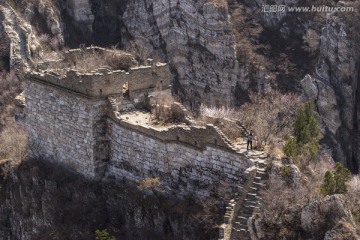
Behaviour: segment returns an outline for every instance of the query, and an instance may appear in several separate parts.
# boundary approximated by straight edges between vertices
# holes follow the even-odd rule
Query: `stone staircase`
[[[246,240],[251,239],[247,224],[248,220],[253,214],[254,212],[258,211],[261,198],[259,195],[259,191],[265,186],[268,177],[266,172],[267,164],[267,154],[260,151],[252,151],[247,154],[250,159],[256,165],[248,169],[245,171],[246,181],[238,186],[237,193],[235,193],[235,198],[230,201],[227,207],[227,210],[224,217],[224,224],[220,227],[219,234],[219,240]]]
[[[184,105],[179,102],[174,102],[175,105],[177,105],[184,115],[185,117],[185,121],[188,125],[192,125],[196,124],[196,122],[190,115],[188,111],[184,106]]]
[[[250,133],[243,124],[242,124],[238,122],[237,123],[239,129],[240,129],[242,136],[243,137],[247,137]]]
[[[10,52],[10,68],[17,69],[23,67],[28,68],[32,65],[30,57],[30,52],[28,42],[29,37],[32,31],[30,25],[26,24],[17,14],[7,2],[3,0],[0,0],[0,11],[3,13],[4,17],[3,25],[6,32],[11,41]]]
[[[259,201],[262,199],[259,195],[259,190],[265,186],[267,178],[266,169],[266,160],[256,159],[255,162],[258,165],[253,173],[247,173],[247,175],[251,175],[252,177],[248,179],[247,184],[239,186],[239,190],[242,194],[242,199],[238,202],[240,206],[239,207],[237,213],[234,214],[234,222],[231,233],[230,238],[232,240],[251,240],[250,236],[247,223],[249,218],[253,215],[253,213],[259,210]]]
[[[237,152],[238,152],[241,150],[235,146],[229,139],[217,126],[213,126],[214,128],[218,133],[223,140],[227,145],[228,147]]]

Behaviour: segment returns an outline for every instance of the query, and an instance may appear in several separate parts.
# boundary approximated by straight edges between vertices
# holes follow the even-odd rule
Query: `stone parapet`
[[[123,70],[111,70],[104,68],[100,68],[96,70],[86,73],[76,70],[67,68],[63,69],[64,74],[62,75],[55,71],[49,70],[28,72],[27,79],[31,81],[39,81],[51,84],[72,91],[86,95],[90,97],[99,97],[123,93],[123,85],[128,83],[129,89],[129,96],[134,91],[159,88],[169,88],[169,72],[167,64],[160,64],[160,63],[153,66],[143,66],[132,68],[127,72]]]

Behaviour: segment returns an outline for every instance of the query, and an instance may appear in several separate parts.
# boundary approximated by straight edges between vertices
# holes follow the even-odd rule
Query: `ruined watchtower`
[[[105,165],[109,157],[109,140],[106,133],[106,119],[108,108],[108,97],[114,97],[121,102],[129,102],[135,105],[149,92],[160,86],[164,88],[169,88],[169,71],[166,64],[153,64],[149,66],[137,66],[132,60],[127,69],[116,69],[105,66],[89,71],[82,69],[77,62],[76,55],[86,52],[93,52],[97,54],[111,54],[116,55],[117,53],[100,48],[91,48],[70,50],[64,54],[64,58],[57,61],[50,61],[39,64],[36,70],[27,74],[27,80],[24,87],[25,91],[27,112],[26,121],[29,132],[29,151],[30,157],[38,157],[59,162],[64,165],[90,178],[95,178],[103,175]],[[131,58],[130,54],[125,56]]]

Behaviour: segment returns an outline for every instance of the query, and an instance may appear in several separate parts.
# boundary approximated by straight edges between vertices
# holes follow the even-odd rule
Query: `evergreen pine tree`
[[[310,102],[306,102],[298,111],[297,117],[293,125],[293,130],[294,138],[290,138],[287,143],[284,149],[286,156],[291,158],[295,158],[302,154],[310,155],[310,157],[314,157],[318,151],[320,146],[319,141],[322,137],[320,129],[318,125],[317,116],[313,108],[313,104]]]
[[[343,194],[347,192],[346,182],[350,180],[351,178],[351,174],[349,170],[340,163],[336,163],[336,165],[333,172],[329,172],[329,171],[326,172],[324,177],[324,181],[320,188],[321,193],[326,196],[327,195],[339,194]]]
[[[347,193],[347,191],[346,182],[350,180],[351,178],[351,174],[349,170],[340,163],[336,163],[335,169],[333,175],[334,173],[334,179],[336,186],[336,193],[342,194]]]
[[[321,193],[326,196],[327,195],[331,195],[335,193],[335,183],[333,175],[330,171],[325,172],[324,181],[320,188]]]

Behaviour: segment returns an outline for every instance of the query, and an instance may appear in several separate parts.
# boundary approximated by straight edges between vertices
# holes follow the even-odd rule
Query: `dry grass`
[[[313,201],[322,199],[323,197],[320,191],[320,187],[323,182],[323,178],[326,171],[332,170],[335,164],[330,151],[325,149],[320,152],[316,161],[310,162],[306,171],[301,171],[295,174],[294,170],[288,165],[272,163],[270,171],[269,180],[267,183],[267,188],[261,191],[262,204],[261,205],[261,212],[265,220],[269,223],[276,223],[280,217],[283,217],[283,214],[287,208],[297,205],[302,207]]]
[[[0,90],[1,88],[0,97],[0,106],[2,106],[9,102],[9,101],[13,99],[14,95],[15,95],[19,92],[19,88],[20,82],[14,72],[6,73],[8,72],[0,72]]]
[[[354,175],[351,180],[347,183],[348,191],[346,195],[347,202],[354,219],[357,225],[359,231],[360,233],[360,175]]]
[[[217,126],[231,139],[236,139],[240,135],[237,129],[236,121],[239,121],[246,126],[247,130],[254,133],[256,142],[256,148],[261,149],[266,145],[273,144],[278,139],[284,139],[291,134],[292,126],[297,110],[297,108],[301,102],[300,96],[293,94],[283,94],[276,91],[270,90],[263,93],[251,93],[250,96],[251,102],[244,104],[238,109],[222,107],[209,107],[202,104],[200,108],[200,115],[206,119],[206,117],[217,119],[216,121],[209,122]],[[226,121],[226,119],[233,120],[231,121]]]
[[[261,191],[262,203],[260,206],[260,210],[266,222],[271,223],[277,223],[279,216],[280,218],[287,208],[297,205],[303,206],[307,204],[312,201],[317,200],[322,198],[322,195],[320,193],[319,188],[322,182],[322,178],[318,175],[312,175],[305,177],[301,178],[299,186],[293,187],[289,186],[280,175],[271,175],[268,184],[268,189]]]
[[[234,118],[235,114],[234,115],[235,111],[234,108],[218,107],[220,108],[216,107],[206,106],[202,104],[200,108],[200,112],[201,116],[206,116],[216,118],[223,118],[221,119],[227,118],[229,119]]]
[[[174,98],[169,91],[157,91],[159,92],[155,92],[151,100],[150,104],[151,106],[152,120],[155,120],[156,122],[165,123],[181,123],[185,121],[185,114],[180,104],[176,102]]]
[[[132,56],[119,51],[97,51],[94,49],[92,50],[82,51],[74,57],[73,62],[75,68],[81,70],[85,71],[89,71],[97,69],[101,66],[106,66],[114,70],[124,70],[128,71],[133,64]]]
[[[308,29],[306,33],[303,37],[303,39],[306,44],[304,47],[304,50],[310,52],[314,52],[318,50],[320,45],[320,37],[318,33],[314,30],[312,29]]]
[[[250,95],[251,103],[247,103],[243,105],[236,111],[238,119],[250,130],[255,134],[256,143],[258,148],[261,148],[266,145],[273,144],[278,139],[286,139],[291,133],[293,124],[297,111],[298,106],[301,102],[300,96],[293,94],[283,94],[276,91],[268,91],[264,93],[251,93]]]
[[[148,42],[142,39],[138,39],[128,42],[125,48],[126,52],[128,52],[132,54],[140,64],[147,64],[147,60],[150,56],[152,53],[151,49],[153,48]]]
[[[0,72],[0,90],[1,88],[0,95],[0,130],[6,124],[7,120],[13,113],[13,101],[16,95],[17,95],[21,92],[20,87],[20,81],[14,72],[6,73],[8,72]]]
[[[227,1],[223,0],[209,0],[209,2],[217,8],[220,8],[227,9],[228,7]]]
[[[0,159],[11,159],[13,165],[17,165],[27,158],[27,133],[24,125],[17,124],[11,124],[4,129],[0,136]]]

